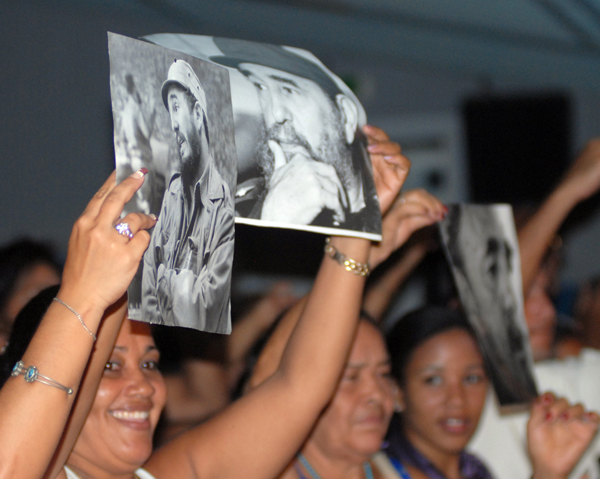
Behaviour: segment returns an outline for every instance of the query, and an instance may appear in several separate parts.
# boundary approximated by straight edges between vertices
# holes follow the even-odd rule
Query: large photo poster
[[[144,37],[147,41],[227,67],[230,78],[238,163],[238,173],[235,191],[236,222],[261,226],[290,228],[332,234],[356,236],[377,240],[381,238],[381,218],[365,138],[361,128],[367,121],[364,109],[349,88],[309,52],[295,48],[223,38],[180,34],[158,34]]]
[[[511,207],[507,205],[488,205],[455,204],[449,206],[449,212],[440,224],[442,241],[465,312],[475,332],[500,404],[504,406],[528,403],[538,395],[532,372],[533,362],[524,314],[519,249]]]
[[[234,243],[234,193],[236,186],[237,162],[229,78],[227,68],[141,41],[109,33],[111,99],[113,111],[115,148],[118,181],[144,166],[149,170],[143,187],[127,205],[126,213],[134,211],[155,214],[159,218],[151,234],[151,240],[137,275],[128,291],[130,318],[153,323],[189,327],[211,332],[229,333],[231,329],[230,310],[230,288]]]

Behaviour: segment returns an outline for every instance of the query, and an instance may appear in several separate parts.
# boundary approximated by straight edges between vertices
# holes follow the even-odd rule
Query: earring
[[[394,412],[399,413],[403,412],[404,408],[404,405],[399,402],[400,401],[395,401],[394,406]]]

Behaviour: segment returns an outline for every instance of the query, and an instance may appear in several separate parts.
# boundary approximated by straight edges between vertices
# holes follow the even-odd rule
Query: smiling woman
[[[140,322],[125,320],[122,326],[100,382],[93,405],[67,463],[70,468],[79,473],[88,470],[90,465],[95,465],[98,471],[110,464],[113,470],[123,469],[128,470],[132,464],[143,464],[152,452],[152,437],[166,400],[166,388],[163,378],[158,369],[159,353],[155,345],[148,324]]]

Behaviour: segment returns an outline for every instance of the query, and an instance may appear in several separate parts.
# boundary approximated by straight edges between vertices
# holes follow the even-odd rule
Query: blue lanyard
[[[321,479],[321,478],[301,452],[297,456],[298,461],[301,463],[313,479]],[[367,461],[363,463],[363,467],[365,474],[365,479],[374,479],[372,469],[370,463]],[[306,479],[302,473],[300,469],[296,463],[296,471],[301,479]]]
[[[399,460],[389,457],[390,461],[400,475],[402,479],[411,479],[411,478],[408,472]]]

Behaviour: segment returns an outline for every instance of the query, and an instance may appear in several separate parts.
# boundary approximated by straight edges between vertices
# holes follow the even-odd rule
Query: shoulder
[[[579,356],[565,359],[549,360],[534,364],[534,369],[541,391],[551,390],[558,394],[566,397],[573,402],[581,402],[589,409],[600,409],[600,382],[593,380],[600,369],[600,351],[589,349],[583,349]]]

